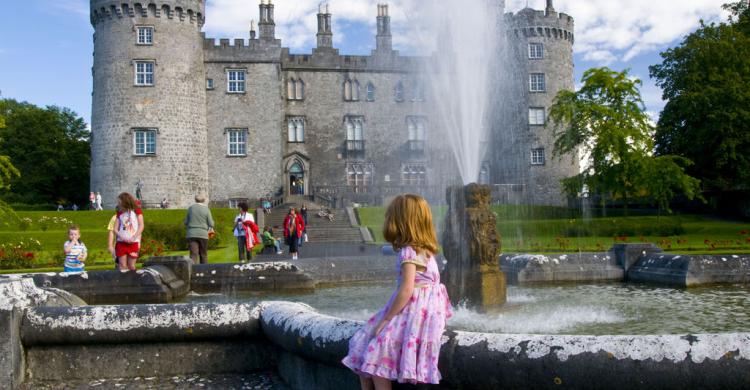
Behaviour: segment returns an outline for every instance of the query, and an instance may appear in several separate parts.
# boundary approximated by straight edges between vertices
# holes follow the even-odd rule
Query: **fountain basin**
[[[96,379],[150,375],[177,375],[187,373],[255,372],[275,367],[283,379],[294,389],[357,388],[358,379],[338,363],[347,351],[348,340],[362,323],[320,314],[308,305],[289,302],[266,302],[256,305],[156,305],[142,309],[126,306],[55,310],[20,306],[21,321],[2,323],[16,332],[4,332],[4,342],[13,341],[23,350],[16,362],[30,378],[64,381],[68,379]],[[598,336],[511,334],[494,334],[448,330],[443,336],[440,360],[443,382],[434,388],[494,389],[499,388],[595,388],[606,387],[612,389],[656,388],[671,389],[697,388],[712,389],[740,388],[750,381],[750,333]],[[102,327],[102,323],[86,318],[97,317],[96,310],[104,310],[117,326]],[[3,382],[3,388],[12,388],[20,383]],[[69,337],[41,336],[66,333],[77,336]],[[190,329],[201,329],[191,336]]]

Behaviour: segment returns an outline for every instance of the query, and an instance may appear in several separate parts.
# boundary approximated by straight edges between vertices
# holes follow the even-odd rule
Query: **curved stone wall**
[[[101,192],[105,207],[114,207],[118,193],[124,191],[133,192],[139,178],[144,182],[143,199],[145,203],[155,205],[166,196],[176,208],[191,204],[194,194],[207,191],[207,146],[203,42],[200,32],[204,19],[205,3],[201,0],[162,0],[157,2],[91,0],[91,22],[95,29],[93,78],[91,190]],[[134,129],[154,129],[156,133],[156,151],[154,155],[136,156],[134,145]],[[135,61],[152,61],[154,65],[154,82],[152,86],[135,86]],[[153,26],[153,43],[146,45],[137,43],[137,26]]]
[[[715,389],[740,388],[750,382],[750,333],[701,335],[591,336],[488,334],[447,330],[443,337],[440,364],[444,388],[486,389],[509,388],[557,388],[561,386],[578,389],[595,388],[622,389],[647,388],[676,389],[692,388]],[[318,314],[310,306],[288,302],[269,302],[262,304],[261,321],[263,331],[270,340],[301,359],[295,359],[285,367],[283,357],[280,363],[280,373],[292,386],[298,381],[290,376],[303,371],[309,376],[305,378],[306,389],[325,388],[322,384],[334,382],[333,375],[340,375],[340,383],[357,383],[354,375],[338,363],[346,354],[349,339],[361,324]],[[340,368],[323,370],[318,366],[322,364]]]

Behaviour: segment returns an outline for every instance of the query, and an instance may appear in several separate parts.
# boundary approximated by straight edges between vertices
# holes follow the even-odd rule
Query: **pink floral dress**
[[[419,255],[409,246],[400,251],[397,263],[398,281],[401,282],[401,264],[412,263],[425,268],[418,268],[415,278],[415,287],[410,299],[402,311],[390,320],[378,335],[373,336],[372,332],[389,309],[398,291],[398,287],[385,307],[372,317],[349,341],[349,353],[341,362],[361,376],[376,376],[401,382],[438,384],[441,378],[438,368],[438,361],[442,336],[447,319],[453,314],[445,287],[440,282],[439,270],[434,256]]]

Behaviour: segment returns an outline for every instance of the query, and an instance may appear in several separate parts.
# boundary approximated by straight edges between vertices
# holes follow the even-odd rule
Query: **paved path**
[[[204,389],[227,390],[231,389],[242,390],[248,389],[269,390],[286,390],[290,388],[274,373],[253,373],[242,375],[235,374],[215,375],[197,375],[166,377],[101,379],[97,380],[66,381],[66,383],[55,383],[39,381],[32,381],[24,384],[19,388],[23,390],[61,390],[106,389],[137,390],[181,390]]]

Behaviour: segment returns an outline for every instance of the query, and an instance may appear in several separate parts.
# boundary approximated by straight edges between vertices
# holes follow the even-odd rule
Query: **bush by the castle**
[[[159,242],[163,247],[163,251],[180,251],[189,249],[186,237],[186,230],[184,225],[180,224],[169,224],[147,223],[143,235],[141,254],[143,258],[143,253],[146,245],[152,245],[151,241],[155,242],[158,248]],[[223,246],[223,235],[217,231],[215,236],[209,242],[209,249],[216,249]]]

